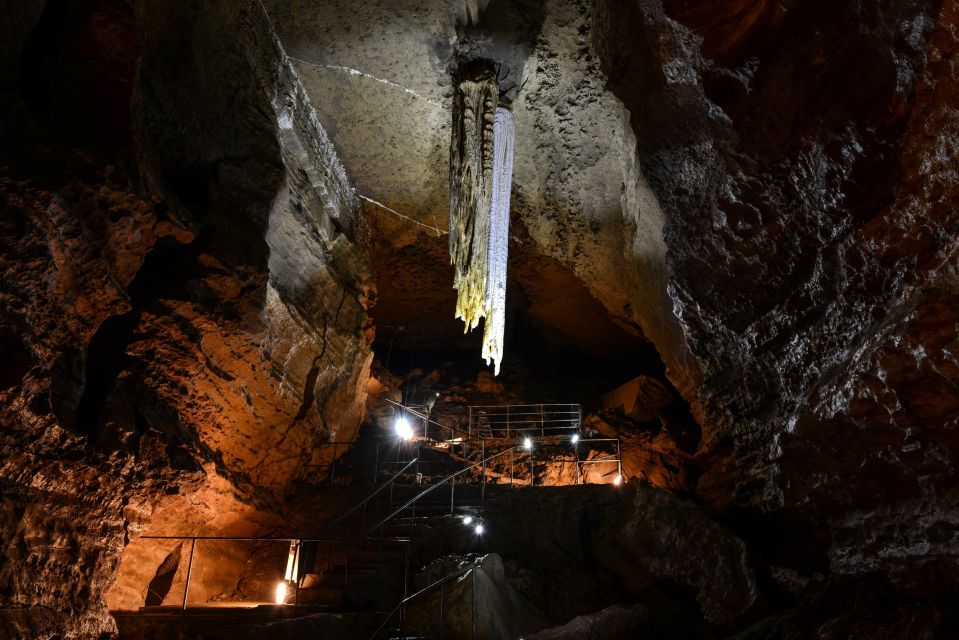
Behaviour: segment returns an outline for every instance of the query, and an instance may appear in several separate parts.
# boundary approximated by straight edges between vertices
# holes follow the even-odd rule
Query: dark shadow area
[[[179,567],[180,558],[182,551],[183,543],[179,542],[174,548],[166,557],[158,568],[154,577],[149,584],[146,597],[144,602],[145,606],[157,606],[162,605],[171,588],[176,574]]]
[[[25,375],[29,372],[33,365],[31,354],[28,348],[24,344],[20,335],[8,327],[0,326],[0,351],[3,355],[4,362],[0,370],[0,392],[8,390],[21,384]]]
[[[84,361],[83,388],[76,408],[75,419],[76,428],[90,437],[91,443],[99,440],[106,417],[100,414],[119,375],[133,365],[134,361],[125,353],[130,344],[144,337],[137,333],[141,312],[159,299],[198,299],[213,297],[200,280],[212,271],[200,263],[200,257],[208,247],[213,233],[206,233],[190,244],[159,243],[147,257],[128,289],[132,308],[130,312],[105,319],[89,343]],[[68,423],[67,416],[60,416]],[[55,401],[54,406],[63,404]]]
[[[57,143],[85,148],[102,160],[114,162],[130,153],[132,121],[130,106],[140,49],[140,45],[132,7],[120,0],[52,0],[47,3],[40,21],[28,40],[21,56],[20,83],[21,93],[37,118],[51,129]]]

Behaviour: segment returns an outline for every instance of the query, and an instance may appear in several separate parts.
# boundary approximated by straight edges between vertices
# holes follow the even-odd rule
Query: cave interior
[[[953,0],[367,0],[207,0],[9,0],[0,29],[0,482],[0,639],[272,638],[668,639],[959,638],[959,5]],[[494,312],[491,213],[508,221],[505,306]],[[494,367],[481,356],[500,317],[505,328]],[[458,294],[487,316],[465,332]],[[492,122],[499,107],[516,129],[507,146]]]

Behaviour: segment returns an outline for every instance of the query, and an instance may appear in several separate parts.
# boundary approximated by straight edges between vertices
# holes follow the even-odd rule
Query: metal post
[[[453,515],[455,508],[454,506],[455,502],[455,478],[451,478],[450,483],[451,487],[450,504],[450,515]]]
[[[469,407],[469,412],[467,429],[467,433],[468,437],[472,437],[473,418],[472,417],[472,404]],[[452,436],[452,431],[451,434]]]
[[[331,461],[330,470],[330,485],[335,484],[335,468],[336,462],[337,444],[335,441],[333,444],[333,456]]]
[[[510,483],[511,489],[514,485],[514,448],[510,448]]]
[[[618,466],[618,474],[621,478],[622,474],[621,450],[620,444],[620,440],[618,438],[616,441],[617,458]]]
[[[534,486],[535,482],[534,470],[533,451],[532,447],[529,452],[530,460],[530,473],[531,475],[530,486]]]
[[[300,580],[299,576],[300,572],[298,566],[299,554],[302,544],[302,540],[298,540],[294,550],[293,577],[295,581],[295,587],[294,608],[298,607],[298,599],[300,584]]]
[[[376,485],[378,478],[378,472],[379,450],[380,446],[377,442],[375,449],[374,474],[373,472],[373,484]]]
[[[545,436],[544,435],[544,418],[545,420],[544,411],[544,405],[541,404],[540,407],[541,429],[541,437]]]
[[[409,582],[408,578],[409,570],[409,562],[410,544],[412,544],[408,541],[404,543],[405,545],[404,575],[403,594],[404,600],[408,595],[408,586]]]
[[[194,536],[191,540],[191,547],[186,578],[185,582],[182,606],[182,609],[185,611],[187,607],[187,598],[191,580],[192,571],[192,567],[194,556],[196,543],[196,539]]]
[[[475,585],[476,567],[474,561],[474,567],[471,572],[471,622],[472,632],[471,636],[473,640],[475,640],[476,634],[476,606]]]
[[[419,475],[420,464],[419,461],[421,457],[420,443],[417,442],[415,452],[416,458],[416,462],[414,468],[414,477],[418,480],[420,476]]]
[[[578,442],[574,444],[574,450],[575,464],[577,475],[577,484],[582,484],[582,476],[578,453]]]
[[[444,640],[445,636],[445,582],[441,586],[440,611],[439,623],[440,631],[440,640]]]
[[[481,503],[485,501],[485,491],[487,475],[486,470],[485,442],[485,441],[483,441],[482,444],[481,454],[483,463],[482,464],[482,470],[481,493]]]
[[[507,413],[506,418],[507,418],[506,423],[507,421],[507,435],[506,433],[507,440],[510,436],[510,405],[506,406]]]

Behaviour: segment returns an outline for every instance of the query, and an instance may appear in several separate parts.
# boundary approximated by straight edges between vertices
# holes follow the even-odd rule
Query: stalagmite
[[[465,321],[465,331],[473,330],[485,318],[482,355],[498,374],[502,358],[505,315],[506,266],[508,248],[509,206],[513,148],[514,122],[511,112],[497,107],[498,89],[491,67],[481,65],[472,69],[472,77],[460,80],[453,107],[454,119],[450,161],[450,256],[455,267],[454,287],[457,291],[456,317]]]

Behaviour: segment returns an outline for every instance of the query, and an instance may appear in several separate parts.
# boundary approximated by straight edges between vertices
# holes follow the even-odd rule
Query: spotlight
[[[577,444],[580,438],[579,434],[574,434],[571,439],[571,440],[574,445]]]
[[[470,525],[473,521],[473,517],[471,516],[465,516],[462,522],[466,525]]]
[[[414,435],[412,427],[409,422],[405,417],[399,417],[394,424],[394,429],[398,437],[405,441],[411,441]]]
[[[621,485],[623,479],[621,475],[616,475],[613,480],[613,484],[617,486]]]
[[[530,450],[532,449],[532,442],[531,438],[527,437],[524,440],[524,445],[523,445],[525,449]]]
[[[277,584],[275,594],[275,600],[276,604],[285,604],[287,595],[287,585],[285,581],[282,581]]]
[[[484,531],[484,527],[482,523],[477,523],[474,528],[476,535],[482,535]]]

